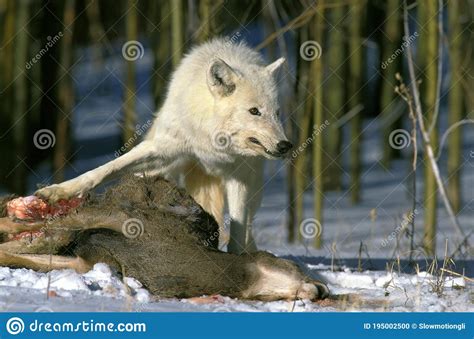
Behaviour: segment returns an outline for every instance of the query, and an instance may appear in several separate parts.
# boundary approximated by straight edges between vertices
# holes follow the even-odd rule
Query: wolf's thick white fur
[[[195,48],[185,57],[173,75],[165,101],[145,139],[128,153],[106,164],[68,181],[40,189],[37,194],[53,201],[83,194],[105,181],[125,171],[146,172],[163,175],[183,183],[188,191],[200,205],[214,216],[222,226],[223,220],[224,199],[226,195],[231,222],[228,252],[239,253],[256,249],[251,233],[252,220],[261,202],[263,179],[263,159],[268,158],[273,159],[284,155],[290,148],[278,116],[278,105],[275,73],[285,60],[280,59],[269,65],[265,66],[261,56],[243,43],[233,44],[221,39],[216,39]]]

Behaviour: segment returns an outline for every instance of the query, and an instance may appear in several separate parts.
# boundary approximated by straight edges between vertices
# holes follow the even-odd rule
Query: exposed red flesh
[[[65,215],[71,210],[78,207],[84,200],[80,198],[73,198],[69,200],[60,200],[54,205],[50,205],[39,197],[33,196],[29,196],[25,197],[20,197],[12,200],[7,203],[7,212],[9,217],[27,221],[38,220]]]
[[[7,213],[10,218],[27,222],[36,222],[55,217],[59,217],[67,214],[73,209],[77,208],[84,200],[80,198],[73,198],[69,200],[60,200],[54,205],[49,204],[40,198],[35,196],[29,196],[25,197],[20,197],[12,200],[7,203]],[[33,240],[44,235],[44,231],[40,230],[34,231],[26,231],[15,234],[12,234],[8,237],[10,241],[26,239]]]

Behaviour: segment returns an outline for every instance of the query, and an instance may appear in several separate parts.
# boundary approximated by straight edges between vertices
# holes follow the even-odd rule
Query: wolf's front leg
[[[238,254],[246,252],[256,252],[257,248],[252,234],[251,225],[253,218],[261,203],[263,176],[263,161],[256,161],[252,163],[247,163],[243,166],[239,167],[239,174],[238,178],[233,178],[226,181],[226,189],[229,212],[231,220],[230,225],[230,240],[228,246],[228,252]]]
[[[56,184],[39,189],[35,194],[46,199],[51,202],[57,201],[61,199],[67,199],[76,196],[80,197],[103,182],[115,176],[120,173],[131,169],[136,170],[140,170],[144,165],[152,163],[158,167],[165,165],[169,149],[164,152],[161,150],[158,143],[151,141],[143,141],[127,153],[118,158],[111,161],[97,168],[87,172],[75,178],[59,184]]]

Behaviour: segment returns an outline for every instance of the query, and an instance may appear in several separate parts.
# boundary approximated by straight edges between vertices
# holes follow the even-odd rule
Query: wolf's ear
[[[218,59],[214,60],[209,68],[207,76],[207,80],[208,86],[211,92],[215,95],[221,96],[223,97],[231,95],[234,91],[236,87],[236,81],[238,78],[238,74],[225,62],[221,59],[217,58]]]
[[[282,57],[265,67],[265,69],[268,73],[273,74],[283,65],[286,60],[286,59]]]

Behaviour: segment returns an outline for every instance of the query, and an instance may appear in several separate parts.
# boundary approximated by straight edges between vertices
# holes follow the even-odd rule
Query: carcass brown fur
[[[300,298],[316,299],[325,297],[328,291],[324,285],[305,275],[293,262],[278,258],[266,252],[247,253],[240,255],[229,254],[218,250],[219,228],[214,219],[207,213],[185,192],[164,179],[158,178],[140,178],[132,176],[109,188],[104,194],[91,197],[81,205],[64,216],[58,216],[28,225],[22,225],[21,231],[28,227],[39,232],[39,236],[16,238],[0,245],[0,251],[16,254],[50,254],[80,258],[80,268],[84,269],[98,262],[105,262],[124,275],[134,277],[143,283],[153,294],[164,297],[193,297],[203,295],[220,294],[238,298],[268,300]],[[18,262],[23,266],[25,261],[10,260],[10,267]],[[4,224],[8,223],[7,218],[3,218]]]

